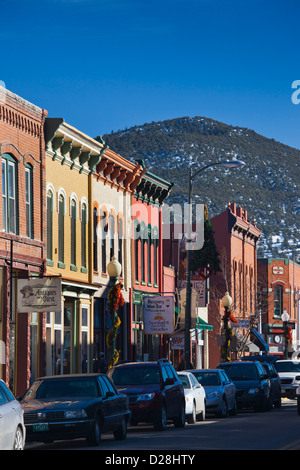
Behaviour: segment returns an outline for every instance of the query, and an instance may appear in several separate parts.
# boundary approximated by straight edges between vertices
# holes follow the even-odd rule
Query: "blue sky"
[[[263,135],[300,149],[300,105],[292,104],[292,83],[300,78],[300,0],[82,0],[0,0],[1,22],[0,36],[1,66],[0,78],[8,89],[48,111],[48,117],[62,117],[67,122],[93,137],[135,125],[187,116],[204,116],[232,125],[250,128]]]

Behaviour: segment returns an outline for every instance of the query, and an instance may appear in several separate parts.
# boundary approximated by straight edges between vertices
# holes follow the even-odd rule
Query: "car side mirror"
[[[164,381],[165,385],[173,385],[174,383],[174,378],[166,378],[165,383]]]
[[[104,398],[106,399],[114,396],[114,393],[110,391],[108,391],[105,396]]]

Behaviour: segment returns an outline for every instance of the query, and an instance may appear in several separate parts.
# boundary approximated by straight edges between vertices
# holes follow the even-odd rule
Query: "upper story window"
[[[53,214],[54,200],[54,196],[53,192],[49,189],[47,192],[47,260],[52,262],[53,258]]]
[[[17,192],[17,164],[15,159],[11,155],[7,154],[2,154],[2,192],[3,214],[3,229],[5,232],[17,234],[17,202],[16,198]]]
[[[87,266],[86,250],[87,244],[87,207],[85,203],[83,203],[81,207],[81,267],[85,269]]]
[[[76,266],[76,219],[77,207],[76,200],[72,198],[71,205],[71,215],[70,213],[71,219],[71,265]]]
[[[278,317],[280,318],[283,312],[283,286],[280,284],[275,284],[274,287],[274,317]]]
[[[32,165],[27,164],[25,170],[25,182],[26,204],[26,233],[27,237],[32,238],[33,238],[33,170],[31,166]]]

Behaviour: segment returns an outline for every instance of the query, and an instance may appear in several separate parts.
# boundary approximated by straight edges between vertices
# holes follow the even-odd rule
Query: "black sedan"
[[[122,440],[126,438],[127,432],[127,426],[130,416],[127,396],[119,393],[106,375],[102,374],[82,374],[78,375],[67,375],[38,378],[27,391],[21,401],[24,412],[24,420],[26,428],[26,441],[52,442],[56,440],[65,440],[85,437],[91,445],[100,445],[101,433],[113,432],[116,440]]]

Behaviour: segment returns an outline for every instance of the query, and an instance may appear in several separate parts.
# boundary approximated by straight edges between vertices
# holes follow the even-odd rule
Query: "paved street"
[[[300,439],[299,432],[300,418],[297,413],[295,401],[284,399],[281,409],[275,409],[270,412],[259,413],[249,412],[240,412],[237,416],[224,419],[213,419],[208,416],[205,422],[200,422],[194,425],[188,425],[183,429],[177,429],[171,424],[166,431],[161,433],[155,432],[151,426],[141,426],[128,428],[127,440],[122,442],[115,441],[111,435],[104,435],[99,450],[108,451],[108,455],[118,455],[116,451],[127,450],[126,455],[130,455],[130,450],[144,450],[156,455],[161,451],[172,451],[172,454],[187,450],[191,451],[208,450],[300,450]],[[56,442],[48,445],[38,444],[30,444],[25,447],[29,450],[86,450],[95,449],[87,445],[83,439],[74,441]],[[120,456],[124,455],[120,452]]]

